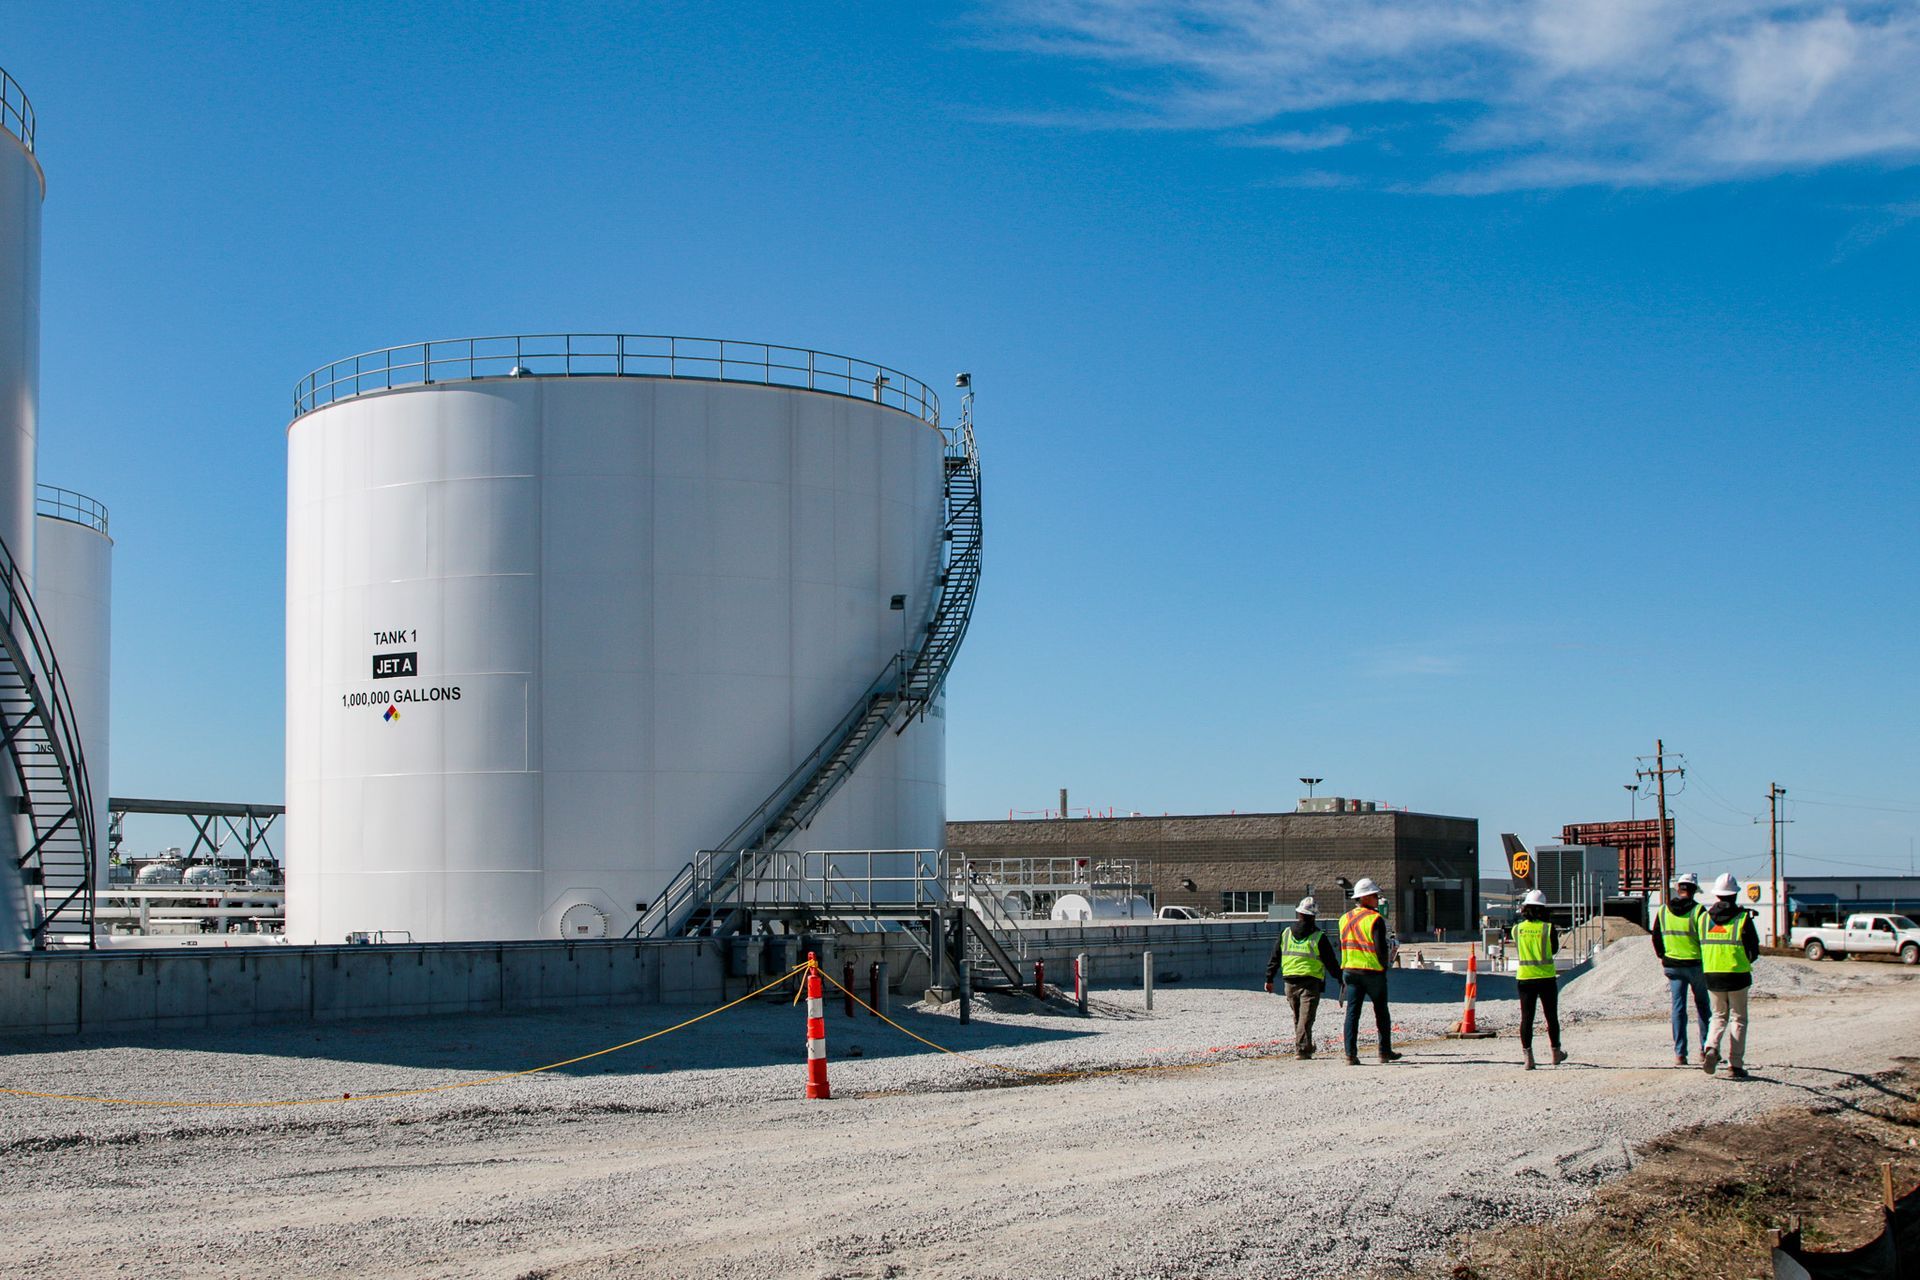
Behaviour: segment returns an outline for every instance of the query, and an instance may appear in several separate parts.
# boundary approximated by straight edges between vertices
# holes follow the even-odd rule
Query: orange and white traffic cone
[[[1447,1033],[1449,1038],[1489,1038],[1495,1035],[1491,1030],[1478,1030],[1475,1017],[1475,1009],[1477,994],[1477,946],[1470,948],[1463,1017],[1453,1030]]]
[[[807,1080],[805,1094],[806,1099],[827,1099],[831,1097],[827,1072],[823,987],[818,962],[814,954],[809,951],[807,969]]]

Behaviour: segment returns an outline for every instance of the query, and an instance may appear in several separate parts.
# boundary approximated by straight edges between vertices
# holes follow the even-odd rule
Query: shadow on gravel
[[[1895,1085],[1910,1082],[1908,1077],[1899,1077],[1891,1081],[1884,1077],[1859,1072],[1787,1064],[1792,1069],[1804,1073],[1839,1078],[1824,1085],[1817,1085],[1760,1074],[1761,1069],[1755,1069],[1751,1079],[1802,1091],[1818,1101],[1810,1105],[1821,1111],[1844,1110],[1866,1115],[1878,1114],[1850,1097],[1831,1091],[1835,1084],[1845,1084],[1879,1095],[1878,1099],[1864,1099],[1868,1102],[1883,1101],[1912,1105],[1920,1100],[1916,1093],[1903,1090]]]

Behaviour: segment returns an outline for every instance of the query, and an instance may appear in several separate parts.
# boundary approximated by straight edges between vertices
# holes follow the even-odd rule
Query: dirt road
[[[1199,1055],[1201,1068],[1033,1085],[800,1101],[798,1062],[735,1072],[550,1077],[414,1101],[274,1112],[124,1111],[5,1100],[0,1150],[9,1276],[682,1276],[742,1277],[1331,1275],[1428,1258],[1464,1227],[1551,1215],[1630,1163],[1634,1145],[1684,1123],[1752,1117],[1784,1104],[1847,1104],[1920,1043],[1920,981],[1855,993],[1756,1002],[1754,1080],[1742,1084],[1666,1066],[1665,1025],[1643,1019],[1587,1022],[1568,1033],[1577,1060],[1557,1069],[1522,1073],[1511,1034],[1489,1042],[1417,1042],[1401,1065]],[[126,1088],[125,1072],[155,1073],[154,1049],[102,1048],[12,1061],[38,1081],[83,1067]],[[1272,1018],[1274,1001],[1255,992],[1161,992],[1161,1004],[1243,1001],[1248,1018]],[[792,1037],[793,1010],[756,1009],[736,1038]],[[317,1063],[337,1070],[350,1048],[306,1027]],[[234,1059],[240,1081],[269,1078],[279,1059]],[[914,1057],[913,1070],[934,1081],[954,1060]],[[784,1095],[774,1100],[748,1083],[775,1069]],[[848,1062],[837,1083],[850,1090],[861,1064]],[[447,1033],[414,1023],[416,1038]]]

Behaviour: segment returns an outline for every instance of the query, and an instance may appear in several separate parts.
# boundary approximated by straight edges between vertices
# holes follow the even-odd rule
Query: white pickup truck
[[[1849,916],[1844,925],[1793,927],[1790,937],[1793,946],[1802,950],[1808,959],[1817,960],[1830,956],[1838,959],[1850,955],[1880,954],[1897,956],[1907,965],[1920,964],[1920,926],[1906,916],[1882,913],[1863,913]]]

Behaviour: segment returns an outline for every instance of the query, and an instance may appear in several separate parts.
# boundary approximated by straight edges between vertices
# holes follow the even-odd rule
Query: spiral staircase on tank
[[[970,621],[980,581],[982,532],[980,470],[973,425],[971,382],[962,374],[964,395],[958,427],[945,433],[943,554],[935,584],[938,588],[917,648],[895,654],[834,728],[715,850],[702,851],[686,864],[628,932],[629,937],[726,936],[745,926],[755,886],[791,836],[806,828],[828,800],[889,731],[897,735],[929,710],[942,691]]]
[[[0,540],[0,713],[0,740],[6,754],[6,808],[15,818],[17,872],[21,881],[24,919],[17,923],[32,948],[93,947],[95,891],[95,814],[73,706],[43,622],[10,549]]]

